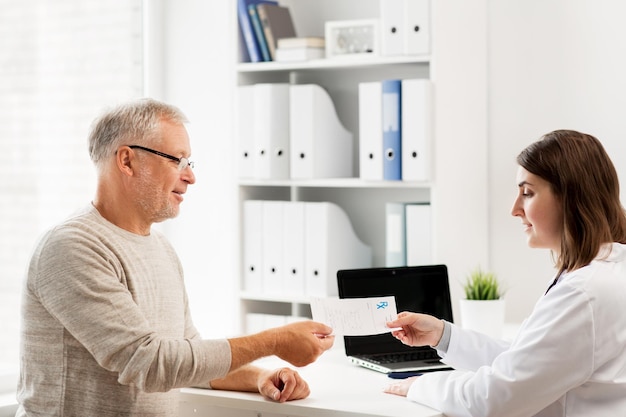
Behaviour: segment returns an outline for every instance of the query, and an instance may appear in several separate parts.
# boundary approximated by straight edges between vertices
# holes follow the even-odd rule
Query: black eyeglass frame
[[[129,145],[128,147],[132,149],[140,149],[154,154],[165,158],[169,159],[178,163],[178,171],[182,171],[188,166],[194,169],[194,162],[184,157],[180,158],[149,148],[139,145]]]

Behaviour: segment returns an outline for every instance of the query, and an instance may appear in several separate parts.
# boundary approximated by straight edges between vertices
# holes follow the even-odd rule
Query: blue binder
[[[397,79],[391,80],[382,80],[382,117],[383,139],[383,180],[402,180],[401,153],[401,80]]]

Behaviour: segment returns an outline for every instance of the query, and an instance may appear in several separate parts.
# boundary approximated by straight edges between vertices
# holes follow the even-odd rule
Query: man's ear
[[[125,146],[118,149],[115,156],[116,160],[116,164],[119,170],[126,175],[130,176],[134,176],[134,167],[135,155],[131,148]]]

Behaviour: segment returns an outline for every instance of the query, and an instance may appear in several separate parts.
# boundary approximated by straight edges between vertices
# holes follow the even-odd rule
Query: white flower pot
[[[480,332],[499,339],[503,337],[504,320],[505,312],[505,304],[504,299],[490,300],[474,300],[460,299],[460,306],[461,324],[463,328]]]

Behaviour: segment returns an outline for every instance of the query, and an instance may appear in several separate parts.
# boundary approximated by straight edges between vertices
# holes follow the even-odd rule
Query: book
[[[288,7],[270,4],[258,4],[257,10],[265,36],[265,40],[269,50],[271,59],[275,60],[277,41],[282,38],[296,37],[296,33],[292,18]]]
[[[254,33],[259,47],[260,53],[262,58],[261,61],[271,61],[269,51],[263,30],[257,10],[257,4],[248,4],[248,10],[252,24]]]
[[[262,4],[260,3],[278,5],[277,1],[271,0],[238,0],[237,9],[239,25],[243,39],[243,42],[246,48],[247,58],[251,62],[259,62],[263,60],[259,46],[249,14],[248,7],[251,4]]]
[[[298,48],[325,48],[325,39],[321,37],[296,37],[292,38],[283,38],[278,40],[277,44],[277,48],[283,49]]]
[[[276,49],[276,57],[275,61],[280,62],[307,61],[307,60],[324,58],[325,54],[325,48],[312,48],[308,47],[298,48],[280,48],[280,47]]]

